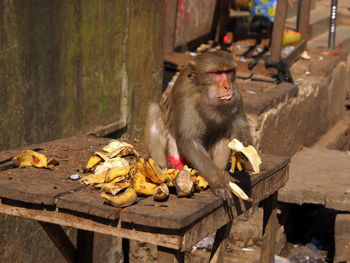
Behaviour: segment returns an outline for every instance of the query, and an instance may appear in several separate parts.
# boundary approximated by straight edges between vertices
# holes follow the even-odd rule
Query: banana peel
[[[56,164],[58,162],[53,159],[47,160],[47,157],[43,154],[36,152],[32,150],[27,150],[25,151],[24,151],[20,154],[14,157],[13,160],[14,165],[18,167],[22,167],[31,166],[39,168],[49,168]]]
[[[105,171],[105,181],[106,183],[111,182],[117,178],[124,177],[124,178],[128,176],[130,171],[130,167],[128,166],[124,167],[114,167]]]
[[[131,154],[133,154],[137,156],[140,156],[140,154],[136,151],[132,145],[125,142],[123,142],[116,140],[111,140],[104,148],[103,146],[103,150],[110,153],[112,157],[119,156],[125,156]]]
[[[129,166],[129,162],[125,159],[118,157],[112,159],[108,159],[103,162],[95,168],[95,174],[100,174],[107,170],[115,167],[118,168],[128,167]]]
[[[179,170],[173,169],[168,169],[164,172],[165,178],[165,183],[166,183],[168,187],[174,187],[174,180],[179,172]]]
[[[164,183],[155,188],[153,195],[154,200],[157,201],[164,201],[168,198],[169,194],[169,190],[168,186]]]
[[[118,183],[108,183],[96,185],[95,187],[100,187],[102,192],[110,194],[114,196],[123,190],[131,186],[131,183],[129,182],[122,182]]]
[[[166,177],[162,170],[154,160],[150,158],[146,159],[142,158],[138,158],[140,159],[136,162],[136,166],[139,171],[147,178],[152,182],[157,184],[161,184],[165,182]]]
[[[252,166],[253,170],[252,174],[257,174],[260,172],[260,168],[259,167],[262,162],[261,163],[261,159],[256,149],[251,145],[244,147],[244,146],[239,140],[235,139],[233,139],[228,145],[228,147],[234,151],[236,153],[240,152],[244,154],[244,157],[245,155]],[[237,156],[236,154],[236,160],[237,158],[238,154]],[[232,166],[231,169],[232,171]]]
[[[247,195],[238,185],[232,182],[229,182],[229,185],[233,194],[242,199],[248,201],[252,202],[252,199],[249,197]]]
[[[176,189],[177,195],[179,197],[185,197],[192,196],[194,191],[194,185],[190,169],[184,169],[179,172],[174,181],[174,185]]]
[[[137,194],[143,196],[152,196],[157,186],[157,184],[151,183],[146,181],[146,177],[142,174],[140,172],[136,172],[133,177],[134,179],[133,186]]]
[[[110,204],[116,207],[124,207],[129,206],[135,203],[137,199],[137,195],[136,192],[133,187],[129,187],[123,192],[115,196],[112,196],[104,192],[101,193],[101,197],[108,201]]]
[[[196,191],[201,191],[207,188],[209,184],[205,179],[205,178],[199,175],[193,177],[192,178],[194,185]]]

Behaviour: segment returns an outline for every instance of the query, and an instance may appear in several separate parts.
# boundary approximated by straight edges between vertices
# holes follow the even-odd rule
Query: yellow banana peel
[[[258,153],[255,148],[251,145],[244,147],[244,145],[238,140],[237,139],[233,139],[228,145],[228,147],[234,151],[235,153],[240,152],[244,154],[244,157],[245,155],[252,166],[253,170],[253,173],[251,174],[257,174],[260,172],[260,168],[259,167],[261,163],[261,159]],[[235,165],[239,165],[237,161]],[[236,160],[237,158],[238,154],[237,156],[236,154]],[[238,169],[240,168],[238,167],[237,167]]]
[[[140,155],[134,148],[132,145],[125,142],[123,142],[116,140],[112,140],[102,149],[105,151],[111,153],[112,158],[113,157],[118,156],[123,156],[131,154],[138,156]]]
[[[102,189],[100,190],[105,193],[108,193],[112,195],[116,195],[117,194],[124,189],[125,189],[131,186],[131,183],[129,182],[121,182],[119,183],[106,183],[97,185],[94,187],[98,187]]]
[[[174,183],[173,182],[179,172],[179,170],[173,169],[167,169],[164,173],[165,179],[165,183],[166,183],[168,187],[173,187],[174,185]]]
[[[101,193],[101,197],[108,201],[111,204],[116,207],[124,207],[129,206],[136,202],[137,198],[137,195],[135,190],[131,187],[129,187],[123,192],[115,196],[112,196],[104,192]]]
[[[139,172],[138,172],[134,174],[134,181],[133,186],[137,194],[143,196],[148,196],[153,195],[154,191],[157,186],[157,185],[153,183],[147,182],[145,177]]]
[[[207,188],[209,184],[205,179],[205,178],[199,175],[197,176],[195,176],[191,179],[193,179],[194,186],[196,191],[201,191]]]
[[[148,159],[139,158],[139,159],[136,164],[138,169],[143,175],[154,183],[159,184],[163,183],[164,182],[166,178],[163,172],[159,166],[158,166],[154,160],[150,158]]]
[[[252,202],[251,201],[253,200],[249,197],[248,197],[246,193],[236,184],[232,182],[229,182],[229,185],[233,194],[240,198],[244,200]]]
[[[90,169],[89,170],[93,168],[97,165],[103,161],[104,160],[100,157],[96,155],[94,155],[90,157],[86,166],[86,169]]]
[[[31,150],[27,150],[25,151],[13,158],[13,161],[15,165],[20,167],[29,166],[33,166],[39,168],[48,168],[48,164],[47,157],[43,154]]]
[[[169,190],[168,186],[164,183],[155,188],[153,195],[154,200],[157,201],[164,201],[168,198],[169,194]]]
[[[128,176],[130,171],[130,167],[128,166],[124,167],[114,167],[105,171],[105,181],[106,183],[111,182],[117,178],[120,177],[124,177],[124,178]]]
[[[95,170],[95,174],[100,174],[109,169],[117,167],[118,168],[127,167],[129,166],[129,162],[125,159],[118,157],[115,158],[106,160],[97,166],[96,166]]]

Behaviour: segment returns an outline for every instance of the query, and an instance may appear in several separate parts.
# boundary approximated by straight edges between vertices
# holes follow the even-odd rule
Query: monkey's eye
[[[212,71],[207,73],[209,74],[207,75],[214,77],[218,76],[223,72],[221,71]]]

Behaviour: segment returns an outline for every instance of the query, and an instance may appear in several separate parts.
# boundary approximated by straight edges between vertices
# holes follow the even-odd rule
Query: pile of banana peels
[[[153,196],[154,201],[164,201],[168,199],[169,195],[169,189],[174,188],[178,197],[190,197],[196,192],[204,190],[208,187],[208,182],[197,171],[186,166],[182,170],[170,169],[161,169],[153,159],[149,158],[143,158],[130,144],[116,140],[112,140],[103,148],[104,152],[96,152],[90,158],[86,166],[86,171],[93,173],[85,176],[79,182],[101,190],[101,196],[112,205],[116,207],[125,207],[134,204],[137,200],[137,196]],[[244,169],[238,153],[243,153],[251,163],[254,169],[254,173],[259,173],[260,158],[253,146],[244,147],[238,140],[229,143],[229,147],[233,150],[231,172],[234,172],[236,168],[240,171]],[[233,193],[241,199],[252,201],[236,183],[229,183]],[[134,155],[136,158],[130,162],[124,157]]]

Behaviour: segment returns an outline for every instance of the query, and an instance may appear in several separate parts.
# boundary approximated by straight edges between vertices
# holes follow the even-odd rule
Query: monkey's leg
[[[227,138],[222,138],[213,145],[210,150],[210,154],[215,165],[221,170],[225,170],[229,161],[229,160],[231,153],[231,149],[227,146],[229,142],[229,139]]]
[[[144,140],[149,154],[151,158],[155,160],[160,167],[165,168],[167,165],[166,156],[166,152],[168,136],[168,132],[165,126],[161,117],[161,109],[157,103],[151,103],[149,107],[144,131]]]

